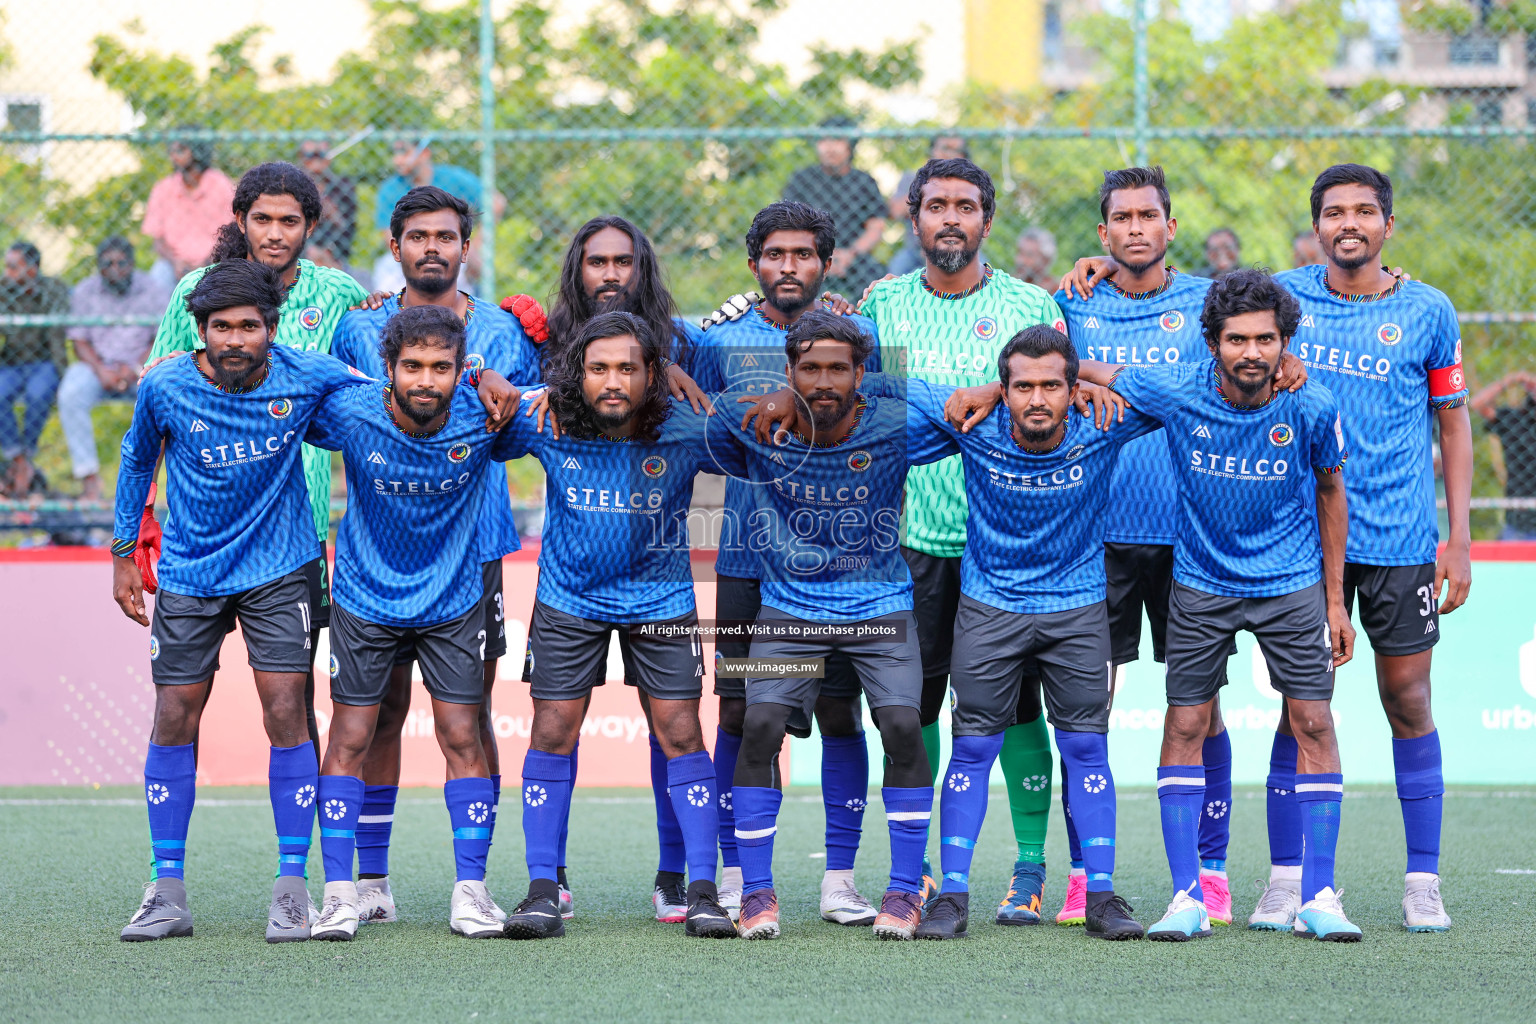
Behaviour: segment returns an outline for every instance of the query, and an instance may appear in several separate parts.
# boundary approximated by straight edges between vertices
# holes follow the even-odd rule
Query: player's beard
[[[403,393],[395,392],[395,401],[398,408],[413,422],[419,426],[423,426],[441,415],[447,404],[449,397],[442,392],[429,388],[415,388]],[[435,399],[430,407],[423,407],[414,402],[406,401],[418,397]]]
[[[1129,258],[1123,258],[1118,255],[1114,256],[1115,262],[1133,275],[1139,275],[1159,264],[1166,258],[1166,244],[1162,249],[1148,256],[1144,261],[1137,262]]]
[[[590,301],[593,315],[615,311],[623,311],[634,312],[630,305],[631,297],[630,289],[626,287],[601,288],[590,296]]]
[[[766,302],[788,320],[793,321],[801,313],[812,306],[821,292],[824,276],[819,276],[812,280],[805,280],[798,277],[789,278],[782,276],[770,284],[759,278],[759,283],[763,290]],[[799,292],[790,292],[793,298],[781,297],[779,285],[791,280],[801,285]]]
[[[634,415],[634,407],[627,395],[619,395],[626,401],[622,412],[612,413],[605,412],[594,402],[591,406],[594,421],[601,430],[610,431],[622,428],[630,422]],[[618,393],[605,392],[597,397],[599,402]]]
[[[218,359],[208,358],[215,383],[223,390],[234,391],[244,389],[264,364],[264,358],[258,357],[252,353],[239,350],[231,350],[221,354]]]
[[[1330,247],[1333,263],[1343,270],[1352,271],[1360,268],[1377,259],[1380,253],[1371,253],[1366,250],[1370,242],[1364,235],[1352,233],[1341,233],[1332,240]],[[1346,258],[1340,255],[1337,248],[1339,242],[1345,237],[1356,239],[1362,243],[1362,247],[1358,255]]]
[[[263,259],[258,247],[252,243],[248,233],[246,233],[247,258],[255,262],[261,262],[270,267],[281,277],[287,274],[296,264],[302,253],[304,245],[302,240],[297,248],[291,251],[288,261],[280,267],[267,262]]]
[[[803,397],[810,408],[812,426],[818,433],[831,430],[849,413],[857,399],[857,393],[851,389],[847,395],[841,396],[831,389],[819,389]],[[836,399],[837,403],[830,408],[810,404],[824,398]]]
[[[976,257],[980,248],[979,240],[973,247],[968,236],[958,228],[947,228],[940,231],[935,237],[935,247],[925,248],[924,253],[929,263],[946,274],[955,274],[969,266]],[[956,237],[962,239],[962,245],[957,248],[937,246],[938,239]]]
[[[415,292],[426,297],[436,298],[448,293],[456,287],[457,277],[450,263],[440,258],[418,260],[412,270],[418,272],[414,276],[410,271],[405,273],[406,284]],[[444,273],[440,275],[422,275],[418,273],[423,267],[432,265],[444,267]]]
[[[1019,438],[1024,444],[1036,446],[1042,445],[1050,441],[1060,427],[1060,422],[1054,422],[1043,428],[1036,429],[1028,427],[1016,421],[1015,425]],[[1032,416],[1039,412],[1049,412],[1049,409],[1040,409],[1030,408],[1025,411],[1025,417]]]
[[[1267,363],[1259,361],[1242,361],[1235,364],[1226,375],[1227,379],[1231,381],[1235,387],[1245,395],[1250,397],[1262,391],[1273,379],[1272,367]],[[1262,375],[1256,380],[1249,378],[1242,378],[1238,376],[1238,372],[1245,369],[1253,369],[1262,371]]]

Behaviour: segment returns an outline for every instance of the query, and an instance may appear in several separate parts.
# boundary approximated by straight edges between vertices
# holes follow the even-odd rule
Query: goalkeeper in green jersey
[[[995,381],[998,351],[1021,329],[1042,323],[1066,331],[1062,312],[1048,293],[981,262],[977,253],[989,232],[995,207],[994,185],[986,172],[966,159],[932,159],[916,173],[906,198],[911,225],[926,259],[924,268],[874,284],[860,310],[877,323],[887,373],[904,358],[904,372],[939,385],[968,387]],[[924,678],[920,715],[935,782],[941,766],[937,720],[947,689],[956,611],[960,593],[960,562],[966,539],[967,505],[959,456],[910,470],[906,484],[903,552],[911,571]],[[996,913],[998,924],[1039,924],[1045,875],[1044,844],[1051,800],[1052,756],[1037,678],[1026,678],[1014,725],[1006,730],[1000,760],[1007,785],[1018,854],[1011,884]],[[925,897],[937,889],[925,857]]]
[[[315,184],[303,170],[289,163],[271,162],[250,169],[239,180],[232,205],[234,220],[221,227],[210,264],[231,259],[251,259],[275,269],[287,290],[279,314],[275,343],[295,348],[329,353],[333,332],[345,311],[369,300],[369,293],[346,273],[300,258],[303,248],[321,215],[321,199]],[[209,268],[189,271],[178,284],[156,334],[150,361],[203,347],[185,299]],[[302,459],[314,526],[323,550],[328,538],[331,489],[331,453],[304,445]],[[319,749],[313,708],[313,656],[320,630],[329,625],[330,607],[327,562],[323,557],[306,568],[309,584],[311,666],[306,693],[310,734]]]

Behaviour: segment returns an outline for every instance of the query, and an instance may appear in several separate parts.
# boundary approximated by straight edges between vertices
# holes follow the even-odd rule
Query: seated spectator
[[[783,199],[805,203],[830,214],[834,223],[836,244],[824,287],[850,297],[860,296],[868,284],[883,274],[883,267],[870,255],[881,237],[885,224],[886,204],[874,179],[868,173],[851,167],[856,140],[847,135],[858,127],[850,118],[833,117],[822,121],[821,127],[844,132],[815,140],[818,165],[801,168],[794,173],[785,187]]]
[[[9,462],[8,472],[0,484],[0,492],[14,498],[26,497],[42,481],[33,463],[39,438],[50,412],[59,381],[58,368],[64,362],[64,330],[62,326],[16,327],[0,327],[5,339],[0,346],[0,452]],[[69,288],[60,280],[40,274],[41,252],[31,242],[17,241],[4,253],[4,280],[0,284],[0,315],[64,315],[70,311]],[[14,407],[19,396],[24,400],[24,412],[19,429]]]
[[[1505,496],[1509,498],[1536,498],[1536,373],[1516,371],[1481,389],[1472,398],[1470,404],[1487,422],[1490,430],[1498,439],[1502,450]],[[1536,509],[1507,509],[1501,540],[1536,541]],[[1499,399],[1511,388],[1518,388],[1524,395],[1516,404],[1499,404]]]
[[[343,241],[338,237],[339,230],[334,223],[328,223],[323,220],[311,235],[305,247],[305,255],[316,265],[340,270],[350,276],[366,289],[373,291],[372,276],[365,271],[350,264],[340,254],[343,250]]]
[[[1309,229],[1295,233],[1293,237],[1293,269],[1311,265],[1317,265],[1325,262],[1325,255],[1314,231]]]
[[[1222,227],[1211,232],[1204,241],[1206,265],[1197,272],[1198,276],[1219,279],[1239,268],[1241,261],[1240,241],[1236,233],[1230,228]]]
[[[911,227],[907,204],[908,193],[916,171],[908,171],[902,175],[888,205],[889,218],[905,226],[902,246],[888,264],[886,273],[899,276],[924,267],[925,261],[916,233]],[[970,158],[967,144],[962,136],[955,135],[936,135],[930,141],[928,159]]]
[[[142,232],[153,240],[159,262],[153,272],[169,290],[188,271],[206,264],[220,226],[229,221],[234,195],[234,185],[224,173],[213,166],[212,143],[172,141],[167,151],[175,172],[154,184],[146,204]],[[198,130],[192,126],[180,130]]]
[[[1053,276],[1051,270],[1057,254],[1057,244],[1051,232],[1044,227],[1029,227],[1021,233],[1016,246],[1014,269],[1014,276],[1018,279],[1037,286],[1052,294],[1056,291],[1060,282],[1059,275]]]
[[[81,499],[96,502],[102,498],[92,408],[103,400],[133,400],[141,367],[154,341],[155,327],[151,326],[72,326],[67,329],[78,361],[68,366],[58,390],[59,417],[72,460],[74,478],[82,483]],[[76,286],[71,296],[70,313],[77,317],[162,317],[171,294],[146,272],[136,270],[133,246],[124,237],[112,236],[103,241],[97,248],[97,272]]]
[[[317,224],[315,236],[325,232],[331,254],[343,264],[350,262],[357,221],[356,187],[352,179],[338,174],[331,168],[330,147],[325,141],[309,140],[301,144],[299,156],[304,169],[314,181],[320,193],[322,205],[321,217]]]

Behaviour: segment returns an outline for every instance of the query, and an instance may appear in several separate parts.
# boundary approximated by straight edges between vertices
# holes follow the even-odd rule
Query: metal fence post
[[[478,288],[479,295],[492,299],[496,299],[496,213],[495,209],[496,183],[495,179],[496,163],[494,134],[495,100],[492,75],[495,59],[495,25],[492,12],[492,0],[481,0],[480,9],[479,56],[480,72],[480,174],[483,203],[480,228],[482,237],[481,252],[482,265]]]
[[[1138,166],[1148,166],[1147,144],[1148,140],[1148,95],[1149,91],[1146,0],[1132,0],[1133,64],[1133,130],[1135,161]]]

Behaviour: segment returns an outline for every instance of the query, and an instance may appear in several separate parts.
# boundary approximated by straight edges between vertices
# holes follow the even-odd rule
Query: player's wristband
[[[114,537],[110,548],[112,555],[116,557],[132,557],[138,545],[138,538],[122,539]]]
[[[466,368],[464,375],[467,383],[472,387],[478,389],[481,383],[482,377],[482,373],[480,369],[473,367]]]

